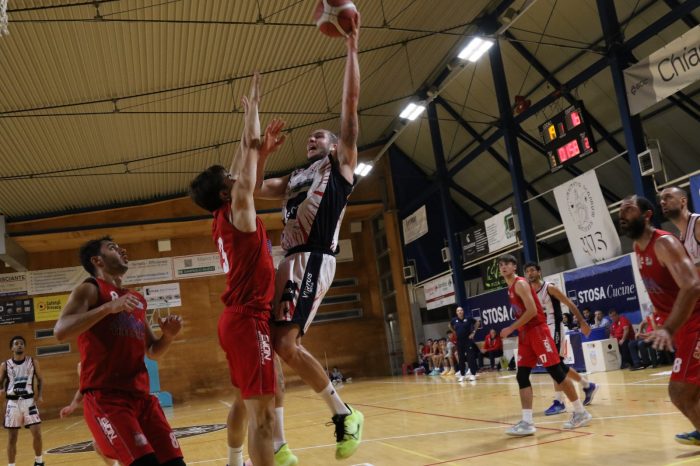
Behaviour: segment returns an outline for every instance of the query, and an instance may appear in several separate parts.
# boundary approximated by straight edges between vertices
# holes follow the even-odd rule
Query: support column
[[[457,241],[456,232],[453,224],[454,212],[449,192],[450,180],[445,160],[437,113],[436,103],[431,101],[428,106],[428,118],[434,155],[436,164],[443,221],[449,249],[453,283],[455,291],[455,298],[458,306],[466,306],[466,296],[462,269],[461,248]]]
[[[623,74],[623,70],[631,64],[630,56],[623,44],[623,34],[621,30],[614,3],[607,0],[597,0],[598,11],[608,50],[608,59],[625,140],[627,147],[635,194],[654,200],[655,192],[652,180],[648,177],[642,177],[638,161],[638,154],[646,149],[640,115],[630,115]]]
[[[518,133],[518,126],[514,118],[499,44],[498,40],[490,50],[490,61],[501,122],[508,159],[509,168],[511,176],[516,212],[517,210],[520,230],[520,237],[523,243],[523,249],[525,261],[537,261],[537,255],[536,242],[529,205],[524,202],[526,198],[526,184],[524,178],[520,153],[517,139]]]

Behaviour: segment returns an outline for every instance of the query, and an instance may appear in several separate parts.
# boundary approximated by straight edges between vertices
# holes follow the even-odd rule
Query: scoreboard
[[[577,102],[539,126],[540,133],[552,172],[556,171],[565,165],[576,161],[596,151],[595,141],[588,123],[586,111],[581,102]]]

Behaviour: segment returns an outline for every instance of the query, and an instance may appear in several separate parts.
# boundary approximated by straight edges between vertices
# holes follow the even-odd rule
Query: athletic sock
[[[243,446],[236,448],[228,447],[228,466],[244,466],[243,456],[242,452],[243,450]]]
[[[576,413],[583,413],[585,410],[580,399],[578,399],[572,402],[575,414]]]
[[[38,463],[43,463],[43,456],[41,455],[37,455],[39,456],[35,456],[35,462]]]
[[[14,463],[8,463],[8,466],[16,466],[16,464]]]
[[[590,387],[590,383],[585,377],[581,376],[581,381],[580,379],[579,383],[584,389],[588,389]]]
[[[561,391],[555,391],[554,400],[559,402],[563,404],[564,402],[564,393]]]
[[[523,409],[522,412],[523,420],[528,423],[532,424],[533,422],[533,410],[531,409]]]
[[[276,453],[286,442],[284,431],[284,407],[276,407],[275,410],[275,424],[273,436],[273,448]]]
[[[322,397],[334,414],[344,415],[350,414],[350,410],[347,407],[342,401],[338,395],[336,390],[330,381],[328,384],[320,393]]]

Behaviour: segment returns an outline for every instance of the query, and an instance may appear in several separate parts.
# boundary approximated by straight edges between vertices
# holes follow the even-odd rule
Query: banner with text
[[[402,224],[404,239],[404,244],[408,244],[428,233],[428,223],[427,219],[426,206],[424,205],[413,213],[402,220]]]
[[[9,325],[17,323],[30,322],[34,320],[34,312],[32,299],[28,297],[12,299],[4,299],[0,300],[0,325]]]
[[[517,239],[514,217],[512,212],[512,208],[509,208],[504,211],[489,218],[484,221],[488,242],[489,251],[497,251],[507,247],[516,243]]]
[[[0,274],[0,296],[26,295],[28,290],[27,277],[27,272],[15,272],[17,273]]]
[[[149,310],[170,308],[182,306],[182,303],[179,283],[175,282],[173,283],[166,283],[155,285],[149,285],[138,288],[138,291],[143,295],[147,302]]]
[[[462,248],[462,256],[464,262],[469,262],[485,255],[489,253],[489,245],[485,226],[482,222],[480,225],[473,227],[468,230],[459,233],[460,240]]]
[[[434,309],[447,305],[456,303],[455,292],[452,279],[452,275],[448,274],[425,283],[423,286],[425,295],[427,310]]]
[[[554,193],[557,205],[560,212],[570,246],[577,266],[582,267],[621,255],[621,243],[601,191],[595,171],[591,170],[555,188]]]
[[[61,311],[65,306],[68,300],[69,296],[68,294],[61,294],[63,295],[42,296],[33,298],[35,318],[35,322],[55,321],[59,318]]]
[[[71,291],[84,280],[89,277],[88,273],[80,266],[42,270],[31,271],[28,275],[28,294],[33,295],[53,294]]]
[[[700,212],[700,174],[690,177],[690,181],[689,188],[693,206],[693,212]]]
[[[700,78],[700,53],[698,49],[700,42],[700,26],[696,26],[679,37],[653,53],[644,59],[624,70],[625,86],[631,114],[636,115],[656,103],[694,83]]]
[[[637,291],[637,284],[634,275],[631,256],[627,255],[619,258],[592,266],[569,271],[563,273],[567,295],[580,309],[589,308],[593,311],[600,309],[607,313],[611,309],[615,309],[621,313],[634,313],[627,317],[634,323],[638,323],[640,319],[640,306]]]
[[[224,274],[224,272],[220,262],[221,260],[218,253],[209,253],[203,254],[173,257],[174,279],[185,279]]]
[[[126,286],[135,284],[148,283],[172,280],[173,274],[172,259],[168,257],[163,258],[156,258],[141,260],[135,260],[129,261],[129,268],[124,277],[122,283]]]
[[[514,313],[511,307],[508,295],[508,292],[506,288],[500,290],[482,294],[467,299],[467,310],[466,314],[481,320],[481,327],[476,333],[475,340],[480,341],[484,340],[486,334],[493,328],[499,333],[502,329],[516,321]]]

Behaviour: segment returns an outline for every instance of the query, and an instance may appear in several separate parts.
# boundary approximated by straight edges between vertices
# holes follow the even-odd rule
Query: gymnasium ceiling
[[[291,131],[286,145],[268,165],[268,172],[282,172],[304,163],[307,133],[320,126],[338,131],[344,52],[344,41],[326,39],[310,21],[315,0],[118,0],[91,2],[78,0],[9,0],[10,36],[0,37],[0,209],[11,220],[55,215],[75,211],[119,206],[183,195],[192,176],[212,163],[227,164],[235,149],[243,125],[239,99],[247,90],[252,70],[263,72],[262,118],[282,117]],[[397,125],[397,115],[418,91],[433,80],[476,30],[475,20],[495,10],[500,0],[356,0],[363,22],[360,59],[362,78],[359,145],[368,147],[384,140]],[[520,45],[560,82],[564,83],[601,57],[602,35],[595,1],[539,0],[500,39],[510,96],[523,95],[534,103],[554,90],[515,47]],[[697,85],[685,90],[685,109],[663,102],[644,112],[646,137],[660,140],[669,179],[700,168],[698,118]],[[440,96],[457,116],[487,138],[497,128],[498,112],[489,59],[487,55],[476,64],[468,65],[445,87]],[[624,143],[609,70],[605,69],[572,92],[616,142],[598,141],[598,153],[577,164],[584,171],[612,157]],[[455,183],[500,211],[512,203],[510,174],[486,152],[456,175]],[[671,10],[678,0],[615,0],[626,38],[634,35]],[[395,143],[399,149],[430,176],[436,170],[426,115],[407,126]],[[448,167],[479,144],[440,103],[438,113]],[[520,145],[526,181],[535,180],[531,194],[547,190],[573,176],[563,171],[549,176],[545,157],[521,140]],[[601,182],[618,197],[632,190],[628,164],[619,159],[597,171]],[[638,47],[633,54],[642,59],[689,29],[697,21],[691,16],[676,22]],[[522,124],[524,130],[537,139],[537,125],[566,105],[562,98]],[[532,204],[536,231],[553,226],[558,221],[537,201]],[[491,215],[453,189],[452,196],[467,214],[479,220]],[[502,139],[492,147],[506,157]],[[515,0],[511,6],[517,10],[525,0]]]

